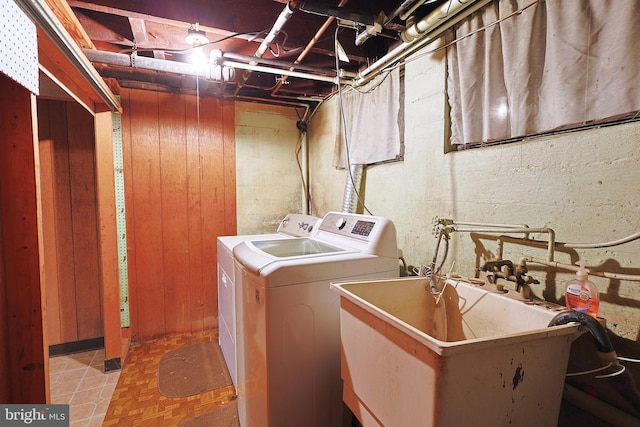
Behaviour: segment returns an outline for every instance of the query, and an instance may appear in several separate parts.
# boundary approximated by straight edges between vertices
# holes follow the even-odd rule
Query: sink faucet
[[[521,293],[531,284],[539,284],[539,281],[532,277],[527,275],[528,270],[526,264],[520,263],[514,271],[513,261],[508,260],[495,260],[491,261],[488,261],[478,269],[481,271],[487,272],[487,278],[489,282],[494,284],[496,283],[496,279],[501,278],[515,283],[515,291]]]

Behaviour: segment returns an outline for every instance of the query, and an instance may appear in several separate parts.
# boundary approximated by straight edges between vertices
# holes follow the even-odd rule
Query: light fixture
[[[199,24],[195,22],[195,27],[191,26],[188,30],[187,36],[185,37],[185,41],[190,44],[193,48],[190,55],[188,59],[191,63],[199,65],[203,65],[207,63],[207,58],[203,51],[202,46],[210,42],[208,39],[205,32],[199,29]]]
[[[194,48],[205,44],[209,43],[209,39],[206,36],[206,32],[199,29],[199,23],[195,23],[195,27],[191,26],[188,30],[187,36],[185,37],[185,41],[194,47]]]

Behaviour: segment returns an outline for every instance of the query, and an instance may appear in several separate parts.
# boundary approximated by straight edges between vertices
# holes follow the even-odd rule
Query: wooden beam
[[[85,48],[95,49],[95,46],[75,15],[68,3],[64,0],[45,0],[46,3],[74,40],[80,47]]]
[[[133,38],[134,36],[134,41],[136,45],[147,45],[148,41],[147,40],[147,33],[145,20],[138,18],[129,17],[128,19],[132,30]]]
[[[104,101],[72,64],[58,49],[55,45],[39,27],[38,30],[38,58],[40,71],[44,73],[63,90],[86,109],[92,113],[110,110]]]
[[[68,3],[73,8],[95,11],[122,17],[133,18],[165,25],[182,28],[186,30],[190,28],[194,24],[186,22],[164,18],[146,14],[129,11],[82,1],[73,0],[69,0]],[[210,33],[226,37],[235,34],[234,32],[220,29],[203,25],[199,25],[200,30]],[[236,38],[247,40],[252,39],[252,35],[240,35]]]
[[[113,149],[112,138],[112,116],[110,112],[103,112],[95,115],[95,149],[96,183],[98,210],[99,250],[99,258],[102,292],[105,357],[106,361],[121,358],[121,341],[119,284],[115,194]]]

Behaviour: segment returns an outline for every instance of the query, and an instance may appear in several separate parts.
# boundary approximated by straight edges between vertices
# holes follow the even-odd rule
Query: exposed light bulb
[[[203,50],[202,47],[195,47],[195,48],[191,50],[191,53],[188,58],[189,62],[193,64],[199,65],[203,65],[207,63],[208,59]]]
[[[195,27],[189,28],[187,36],[185,37],[185,41],[193,46],[193,48],[188,58],[188,62],[198,65],[203,65],[207,63],[207,58],[203,50],[202,46],[210,42],[208,39],[205,32],[199,29],[199,24],[195,22]]]
[[[206,33],[199,29],[199,23],[195,23],[195,27],[188,28],[188,33],[186,37],[185,36],[185,41],[194,47],[197,47],[209,43],[209,39],[206,37]]]

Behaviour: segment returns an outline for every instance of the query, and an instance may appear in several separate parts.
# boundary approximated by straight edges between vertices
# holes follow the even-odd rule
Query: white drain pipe
[[[276,20],[273,26],[258,48],[255,54],[255,58],[262,58],[262,57],[270,45],[280,32],[293,13],[297,3],[289,0]],[[251,74],[251,71],[247,70],[242,74],[241,79],[238,83],[234,92],[236,96],[249,78]]]

